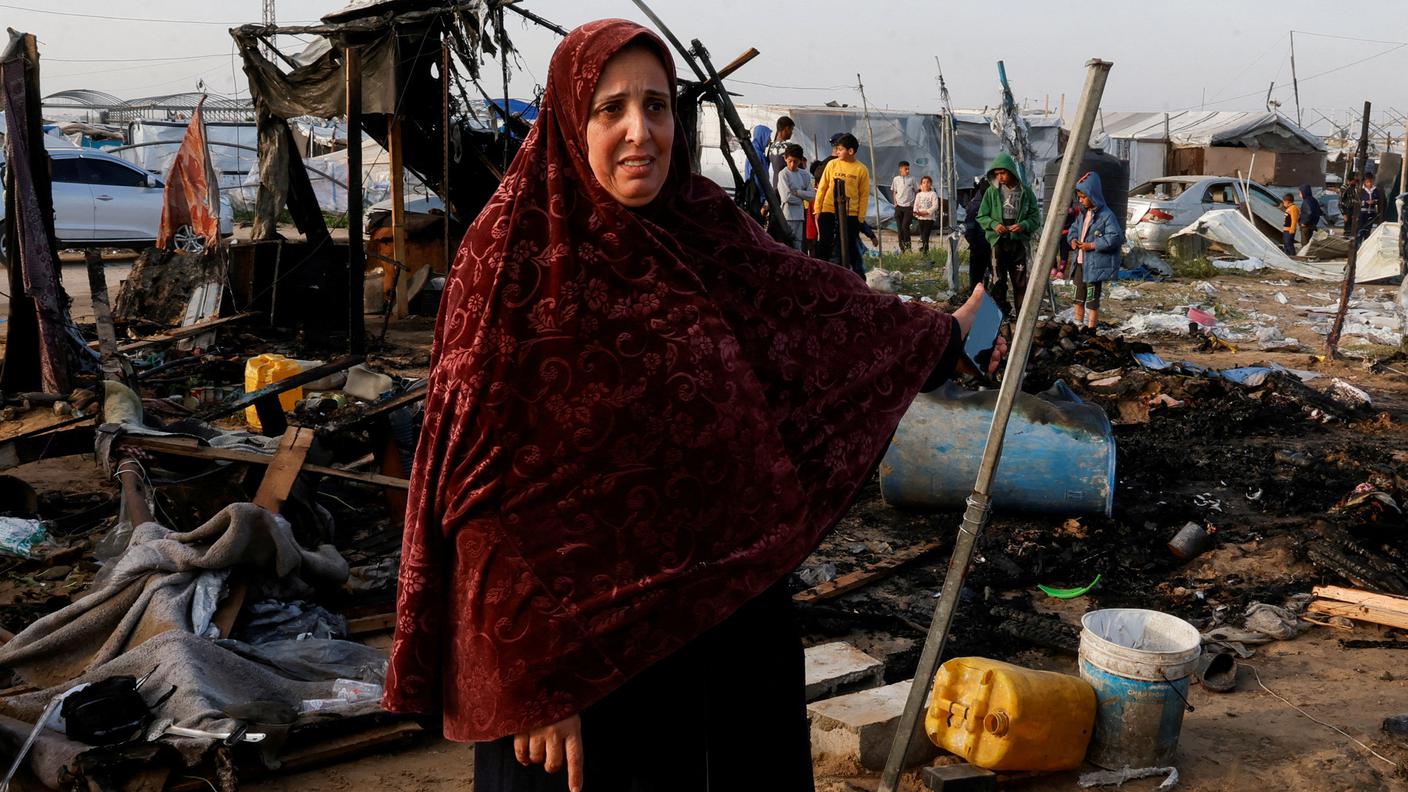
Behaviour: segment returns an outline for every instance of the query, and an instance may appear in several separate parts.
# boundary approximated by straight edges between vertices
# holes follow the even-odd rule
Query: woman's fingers
[[[529,761],[533,764],[542,764],[546,757],[546,741],[545,730],[536,730],[530,734],[529,745]]]
[[[580,728],[566,735],[565,747],[568,776],[568,785],[571,792],[581,792],[583,783],[584,754]]]
[[[519,763],[525,766],[529,764],[529,733],[520,733],[514,736],[514,749],[515,757]]]
[[[548,730],[545,736],[545,755],[543,765],[545,770],[550,773],[555,773],[561,770],[564,764],[564,754],[563,735],[554,727]]]

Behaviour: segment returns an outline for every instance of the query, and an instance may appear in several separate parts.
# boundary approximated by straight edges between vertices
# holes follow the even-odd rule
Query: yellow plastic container
[[[1097,702],[1093,687],[1079,677],[1029,669],[985,658],[969,657],[947,660],[937,673],[925,722],[926,732],[933,743],[983,769],[1011,771],[1052,771],[1073,769],[1081,765],[1093,732]]]
[[[249,359],[246,364],[245,375],[245,392],[249,393],[302,372],[302,367],[297,361],[278,354],[262,354]],[[280,395],[279,400],[282,407],[286,412],[294,409],[298,400],[302,397],[302,387],[296,387]],[[254,406],[245,409],[246,420],[250,427],[256,431],[263,430]]]

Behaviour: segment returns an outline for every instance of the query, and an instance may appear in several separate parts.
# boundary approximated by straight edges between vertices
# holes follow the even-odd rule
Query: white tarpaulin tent
[[[330,154],[305,159],[304,163],[321,209],[328,213],[345,213],[348,209],[347,186],[349,173],[347,153],[345,149]],[[362,148],[363,178],[363,207],[370,207],[390,196],[391,182],[390,153],[369,137],[365,137]],[[429,196],[433,193],[410,171],[405,171],[406,203]],[[259,183],[258,163],[254,162],[243,180],[241,190],[246,200],[253,202]]]
[[[249,171],[257,162],[258,139],[256,126],[252,123],[206,122],[206,128],[209,152],[222,190],[238,187]],[[117,151],[116,155],[165,178],[185,136],[188,125],[188,121],[133,121],[128,128],[128,145],[135,146]]]
[[[1196,221],[1172,236],[1176,238],[1188,235],[1198,236],[1242,257],[1258,259],[1269,267],[1311,280],[1338,282],[1344,280],[1345,262],[1311,262],[1297,261],[1288,256],[1238,210],[1222,209],[1207,212]],[[1372,283],[1391,279],[1403,274],[1397,247],[1399,223],[1382,223],[1361,247],[1356,263],[1356,283]]]

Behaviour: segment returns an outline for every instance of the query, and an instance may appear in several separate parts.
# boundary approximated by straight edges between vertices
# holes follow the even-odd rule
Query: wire
[[[135,17],[103,15],[49,10],[4,3],[0,3],[0,8],[65,17],[95,19],[110,21],[204,25],[227,27],[235,27],[247,24],[248,20],[233,22],[206,20],[170,19]],[[299,21],[287,24],[300,24]]]
[[[1402,43],[1387,49],[1355,61],[1303,78],[1299,78],[1298,82],[1302,85],[1309,81],[1353,67],[1408,47],[1408,43]],[[1264,91],[1257,90],[1236,96],[1181,108],[1174,112],[1197,110],[1204,105],[1216,105],[1256,96],[1264,95]],[[1287,86],[1282,86],[1283,91]]]
[[[1258,671],[1254,666],[1244,663],[1242,665],[1252,671],[1258,684],[1263,690],[1284,703],[1311,721],[1330,729],[1340,734],[1366,750],[1375,757],[1387,763],[1396,769],[1399,765],[1375,751],[1367,745],[1338,727],[1320,720],[1311,715],[1268,687],[1262,681]]]
[[[728,82],[770,88],[788,90],[827,91],[855,90],[856,85],[839,85],[824,87],[788,86],[749,81],[735,78],[727,78]]]
[[[1408,42],[1379,40],[1340,35],[1310,32],[1308,31],[1295,30],[1291,33],[1309,36],[1352,41],[1367,43],[1372,43],[1393,45],[1398,44],[1408,44]]]
[[[65,73],[46,74],[45,77],[64,78],[128,71],[148,69],[153,67],[148,64],[138,64],[140,65]],[[200,59],[222,58],[226,55],[220,54],[216,55],[200,56]]]
[[[219,54],[171,57],[165,58],[118,58],[114,59],[104,58],[92,58],[74,59],[47,57],[42,58],[45,62],[86,63],[111,63],[138,62],[164,62],[194,60],[215,57],[224,57],[224,53]]]

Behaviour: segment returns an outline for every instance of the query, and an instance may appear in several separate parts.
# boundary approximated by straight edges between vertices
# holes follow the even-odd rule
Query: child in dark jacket
[[[1081,210],[1070,227],[1068,238],[1071,250],[1072,278],[1074,283],[1073,310],[1075,324],[1093,330],[1097,327],[1103,283],[1115,279],[1120,269],[1121,249],[1124,239],[1123,225],[1105,203],[1100,177],[1093,171],[1085,174],[1078,182],[1076,188]]]

